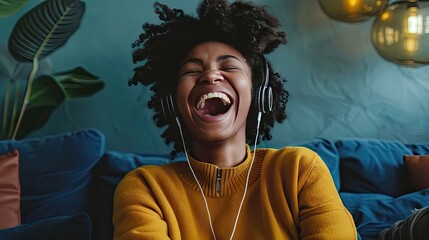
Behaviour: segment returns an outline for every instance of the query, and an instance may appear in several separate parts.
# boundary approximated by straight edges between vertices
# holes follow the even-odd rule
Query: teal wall
[[[331,20],[322,12],[316,0],[258,0],[254,2],[268,5],[269,10],[280,19],[288,37],[288,44],[279,48],[276,52],[268,56],[277,71],[281,73],[288,81],[286,86],[290,93],[290,100],[287,108],[289,116],[285,123],[275,127],[273,140],[261,146],[278,147],[303,141],[316,137],[322,137],[334,140],[345,137],[355,137],[397,139],[409,142],[429,141],[429,67],[409,68],[399,66],[382,59],[376,52],[370,42],[370,31],[372,19],[363,23],[351,24]],[[41,129],[33,133],[32,136],[44,136],[87,127],[96,128],[105,134],[107,142],[107,149],[125,151],[169,151],[159,136],[162,131],[153,125],[150,112],[147,107],[148,91],[141,86],[129,87],[126,82],[132,76],[131,43],[140,35],[142,23],[158,21],[153,13],[153,1],[141,0],[114,1],[110,0],[86,0],[86,11],[81,26],[65,45],[44,61],[40,72],[57,72],[71,69],[76,66],[82,66],[105,81],[105,89],[90,97],[68,101],[56,110],[46,125]],[[31,0],[24,9],[11,17],[0,20],[0,59],[4,59],[8,36],[18,18],[29,9],[42,1]],[[187,12],[195,13],[196,0],[177,1],[169,0],[163,2],[175,7],[182,8]],[[11,63],[2,60],[0,68],[0,82],[2,89],[7,80]]]

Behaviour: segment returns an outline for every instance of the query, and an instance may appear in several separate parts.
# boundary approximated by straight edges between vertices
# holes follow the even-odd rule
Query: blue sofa
[[[112,239],[113,226],[111,222],[113,195],[116,186],[127,172],[142,165],[152,164],[159,165],[170,162],[168,153],[160,154],[129,153],[105,150],[105,140],[102,133],[93,129],[82,129],[82,130],[41,138],[29,138],[18,141],[0,141],[0,154],[4,155],[14,149],[19,149],[19,174],[21,189],[20,200],[22,225],[0,230],[0,240],[17,239],[48,240],[53,239],[107,240]],[[401,142],[371,139],[344,139],[333,142],[322,138],[295,144],[305,146],[317,152],[326,163],[331,172],[335,184],[345,205],[354,217],[359,235],[363,239],[376,239],[381,230],[410,215],[414,209],[429,206],[429,189],[415,190],[409,180],[410,176],[403,158],[404,155],[429,155],[429,143],[416,143],[406,144]],[[173,161],[185,160],[182,155]]]

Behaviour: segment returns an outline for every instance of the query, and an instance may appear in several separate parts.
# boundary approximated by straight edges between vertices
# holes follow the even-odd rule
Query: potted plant
[[[85,3],[78,0],[46,0],[31,9],[17,21],[9,37],[7,51],[16,63],[7,80],[1,79],[0,83],[4,84],[3,91],[2,122],[1,126],[0,139],[19,139],[25,137],[33,131],[42,127],[46,122],[53,111],[66,99],[73,99],[92,95],[104,87],[104,82],[82,67],[76,67],[68,71],[51,74],[38,74],[41,61],[63,46],[79,27],[85,11]],[[15,13],[29,1],[26,0],[2,0],[0,4],[0,17],[7,17]],[[19,71],[21,65],[30,65],[31,70],[25,79],[16,79],[16,71]],[[2,54],[0,58],[7,58],[7,54]]]

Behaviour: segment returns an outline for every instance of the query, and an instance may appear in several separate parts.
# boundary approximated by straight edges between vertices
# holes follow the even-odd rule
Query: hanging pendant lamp
[[[364,21],[377,14],[387,6],[388,0],[319,0],[319,3],[324,12],[330,17],[336,20],[347,22],[359,22]]]
[[[372,27],[372,41],[374,46],[381,56],[390,61],[401,65],[412,66],[414,67],[429,64],[429,1],[424,1],[411,0],[407,1],[401,1],[393,3],[384,10],[375,20]]]

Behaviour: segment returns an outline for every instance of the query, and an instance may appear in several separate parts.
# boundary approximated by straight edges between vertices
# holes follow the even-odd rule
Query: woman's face
[[[204,42],[194,47],[188,54],[183,61],[179,73],[179,79],[177,87],[177,105],[181,116],[192,136],[192,141],[204,141],[211,142],[222,141],[237,137],[242,138],[245,143],[246,118],[250,107],[252,98],[251,93],[252,87],[251,74],[251,70],[242,54],[237,50],[231,46],[220,42]]]

